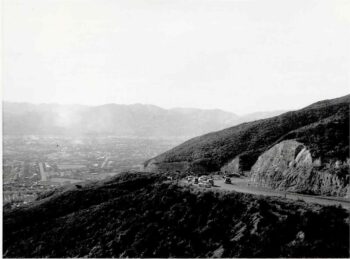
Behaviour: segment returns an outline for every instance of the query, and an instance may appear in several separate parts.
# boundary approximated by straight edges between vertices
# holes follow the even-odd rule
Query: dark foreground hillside
[[[72,187],[64,191],[54,193],[26,208],[4,211],[3,247],[4,257],[349,257],[349,213],[342,208],[313,206],[300,202],[290,203],[280,200],[236,193],[217,193],[209,191],[197,193],[189,187],[181,187],[154,174],[126,174],[107,181],[79,188]]]

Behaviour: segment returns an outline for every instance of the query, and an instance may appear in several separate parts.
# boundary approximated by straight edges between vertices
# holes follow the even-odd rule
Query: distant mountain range
[[[206,110],[187,108],[164,109],[153,105],[147,105],[139,104],[129,105],[109,104],[98,106],[68,105],[49,104],[37,104],[3,102],[3,135],[80,135],[84,134],[93,135],[107,135],[137,137],[192,137],[214,131],[220,130],[247,121],[264,118],[280,114],[283,111],[249,114],[245,116],[239,116],[233,113],[220,110]]]

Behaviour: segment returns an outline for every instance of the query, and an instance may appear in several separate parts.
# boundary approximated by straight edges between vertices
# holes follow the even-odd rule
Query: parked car
[[[225,179],[225,183],[227,184],[231,184],[232,182],[231,183],[231,178],[227,177]]]
[[[188,176],[187,179],[188,182],[192,182],[193,181],[193,177],[192,176]]]
[[[194,184],[198,184],[199,182],[198,178],[194,178],[193,182]]]
[[[207,183],[208,182],[211,186],[214,186],[214,180],[212,179],[208,179]]]

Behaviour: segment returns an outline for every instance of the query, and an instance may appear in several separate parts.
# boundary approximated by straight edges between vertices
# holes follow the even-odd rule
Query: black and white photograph
[[[1,7],[1,170],[1,239],[0,254],[1,258],[350,258],[350,156],[349,146],[350,124],[350,0],[1,0]]]

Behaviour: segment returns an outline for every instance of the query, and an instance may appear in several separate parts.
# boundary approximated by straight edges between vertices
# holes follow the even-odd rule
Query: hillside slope
[[[210,172],[217,171],[239,156],[240,169],[244,171],[250,170],[261,154],[276,144],[287,139],[295,139],[306,145],[311,151],[312,157],[316,159],[321,159],[323,163],[333,162],[337,160],[345,161],[349,154],[349,114],[350,94],[340,98],[318,102],[303,109],[285,113],[281,115],[266,119],[245,123],[220,131],[207,134],[190,140],[146,162],[145,165],[146,170],[157,171],[170,171],[174,170],[183,171],[190,171]]]
[[[73,187],[50,194],[27,207],[4,211],[3,224],[3,245],[4,257],[153,257],[332,257],[349,257],[349,243],[348,212],[338,207],[324,207],[316,205],[308,205],[302,202],[288,202],[273,198],[269,198],[237,193],[196,192],[189,187],[182,187],[164,180],[162,175],[136,173],[138,174],[125,174],[103,182],[88,185],[78,189]]]

